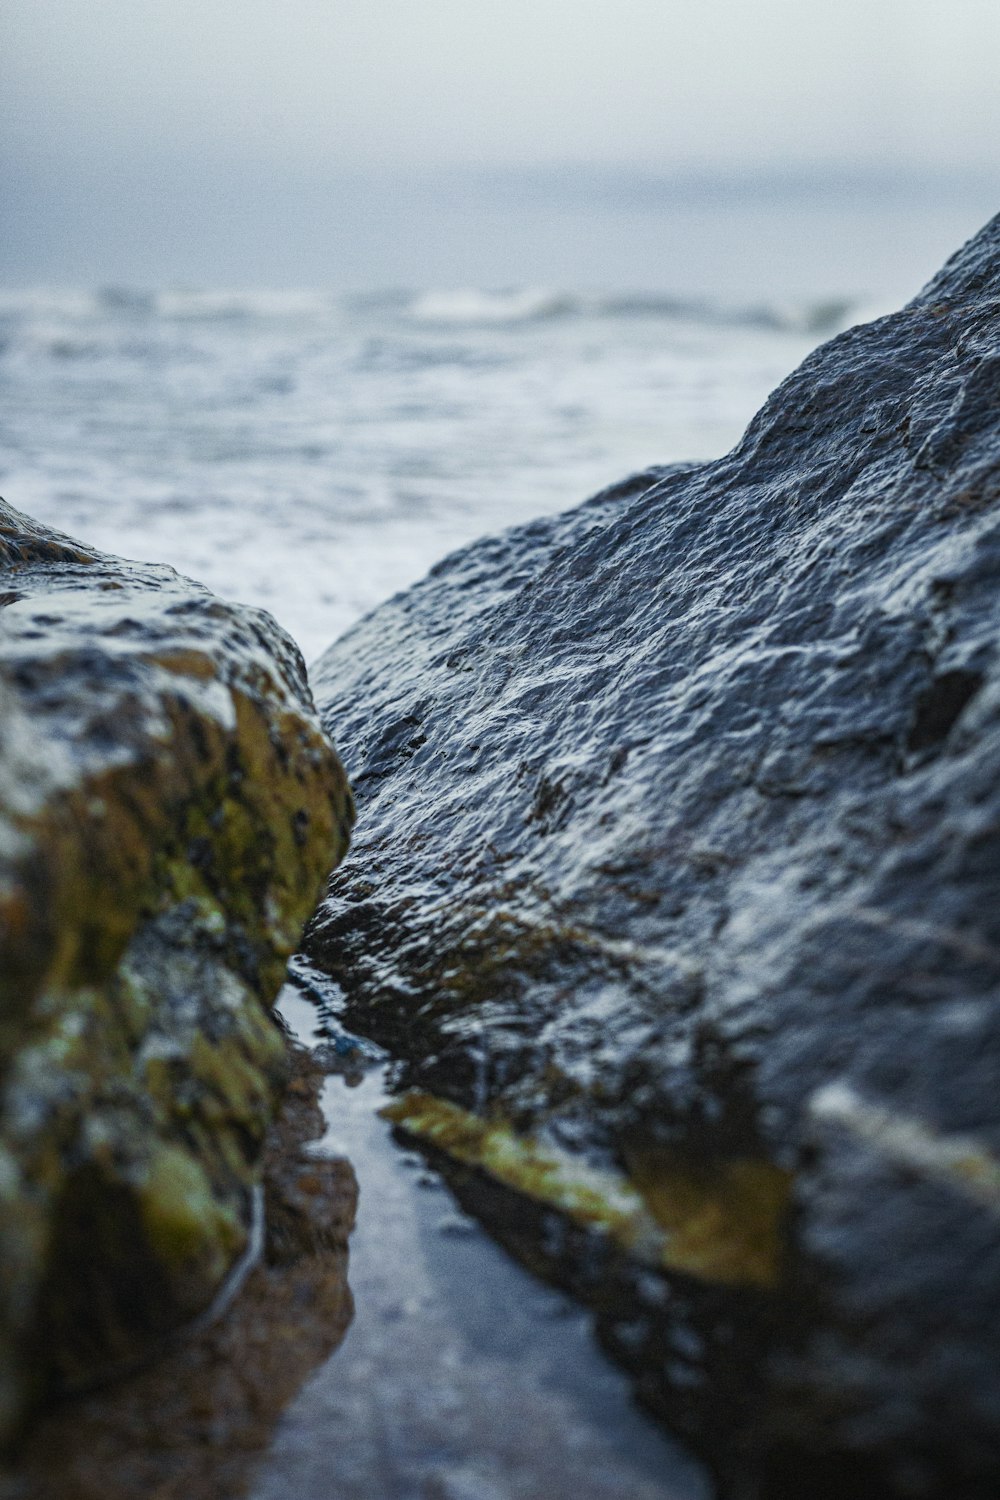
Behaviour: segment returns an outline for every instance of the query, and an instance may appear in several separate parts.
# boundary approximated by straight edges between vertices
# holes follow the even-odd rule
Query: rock
[[[306,953],[343,987],[344,1024],[389,1046],[403,1062],[395,1122],[453,1163],[459,1180],[519,1252],[596,1300],[602,1335],[635,1372],[641,1395],[707,1450],[729,1489],[775,1493],[983,1496],[1000,1492],[1000,290],[1000,219],[994,220],[901,312],[844,333],[816,352],[771,397],[734,451],[716,462],[644,474],[566,514],[472,545],[364,621],[324,656],[313,683],[327,723],[347,746],[362,832],[305,939]]]
[[[261,1263],[250,1273],[224,1318],[178,1342],[156,1361],[130,1377],[57,1404],[34,1423],[12,1466],[0,1466],[0,1500],[146,1500],[150,1495],[191,1500],[243,1500],[282,1411],[312,1372],[342,1340],[354,1309],[347,1281],[348,1235],[354,1223],[358,1186],[346,1160],[310,1154],[309,1147],[326,1128],[318,1097],[324,1076],[304,1048],[290,1047],[291,1077],[277,1118],[269,1131],[263,1159],[263,1183],[267,1206],[266,1245]]]
[[[0,504],[0,1261],[0,1437],[10,1436],[32,1396],[46,1386],[77,1387],[133,1361],[179,1324],[203,1314],[253,1247],[261,1148],[284,1076],[284,1046],[267,1011],[323,879],[346,848],[353,808],[342,770],[319,726],[298,652],[267,615],[224,603],[166,568],[127,563],[99,555]]]

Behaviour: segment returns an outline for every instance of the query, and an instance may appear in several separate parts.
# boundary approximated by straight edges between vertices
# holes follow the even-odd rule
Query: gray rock
[[[472,545],[372,615],[325,655],[314,684],[327,723],[347,746],[361,833],[306,938],[306,952],[344,987],[346,1021],[402,1058],[397,1123],[456,1164],[457,1179],[518,1251],[595,1299],[604,1338],[634,1370],[642,1396],[703,1445],[732,1489],[799,1493],[988,1496],[1000,1491],[1000,218],[991,223],[901,312],[846,332],[816,352],[771,397],[734,451],[712,464],[644,474],[569,513]]]
[[[281,1088],[286,1053],[267,1010],[326,875],[346,847],[353,807],[342,770],[319,725],[298,651],[266,614],[223,603],[167,568],[122,563],[52,533],[0,503],[0,1263],[0,1440],[11,1436],[32,1398],[49,1385],[83,1385],[143,1355],[170,1331],[205,1311],[251,1248],[261,1146]]]

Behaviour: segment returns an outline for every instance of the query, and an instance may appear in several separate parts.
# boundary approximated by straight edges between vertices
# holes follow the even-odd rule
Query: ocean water
[[[619,171],[547,168],[539,171],[371,174],[319,182],[197,178],[47,183],[21,201],[15,175],[0,255],[0,493],[13,505],[111,552],[170,563],[223,594],[271,609],[312,659],[356,618],[424,573],[440,556],[486,532],[570,505],[649,464],[716,457],[731,445],[771,390],[820,339],[904,302],[996,208],[1000,179],[994,175],[785,173],[692,179]]]
[[[131,557],[168,562],[221,594],[270,609],[312,659],[358,617],[420,576],[440,557],[484,532],[564,508],[647,464],[714,457],[730,447],[768,393],[816,342],[874,309],[844,295],[767,301],[679,298],[668,293],[582,295],[549,287],[500,290],[451,288],[359,293],[153,289],[40,290],[0,292],[0,492],[10,504],[100,547]]]

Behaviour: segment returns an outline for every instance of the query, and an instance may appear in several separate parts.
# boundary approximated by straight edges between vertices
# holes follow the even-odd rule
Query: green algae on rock
[[[346,849],[354,810],[343,771],[317,720],[299,652],[266,614],[220,601],[167,568],[121,562],[58,536],[0,503],[0,1017],[0,1438],[12,1433],[31,1398],[49,1383],[73,1387],[132,1360],[168,1331],[206,1311],[251,1240],[261,1147],[283,1081],[285,1048],[267,1011],[324,878]]]

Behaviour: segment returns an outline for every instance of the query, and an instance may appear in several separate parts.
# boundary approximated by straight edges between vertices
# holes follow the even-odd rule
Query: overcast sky
[[[1000,0],[529,0],[0,0],[3,66],[0,117],[9,255],[16,270],[33,254],[42,270],[74,237],[96,249],[116,202],[158,193],[160,219],[139,202],[135,211],[148,229],[192,210],[191,183],[204,185],[205,233],[218,193],[245,197],[250,183],[296,182],[304,193],[345,170],[375,179],[399,170],[577,164],[661,174],[843,167],[883,172],[997,173],[1000,130]]]

